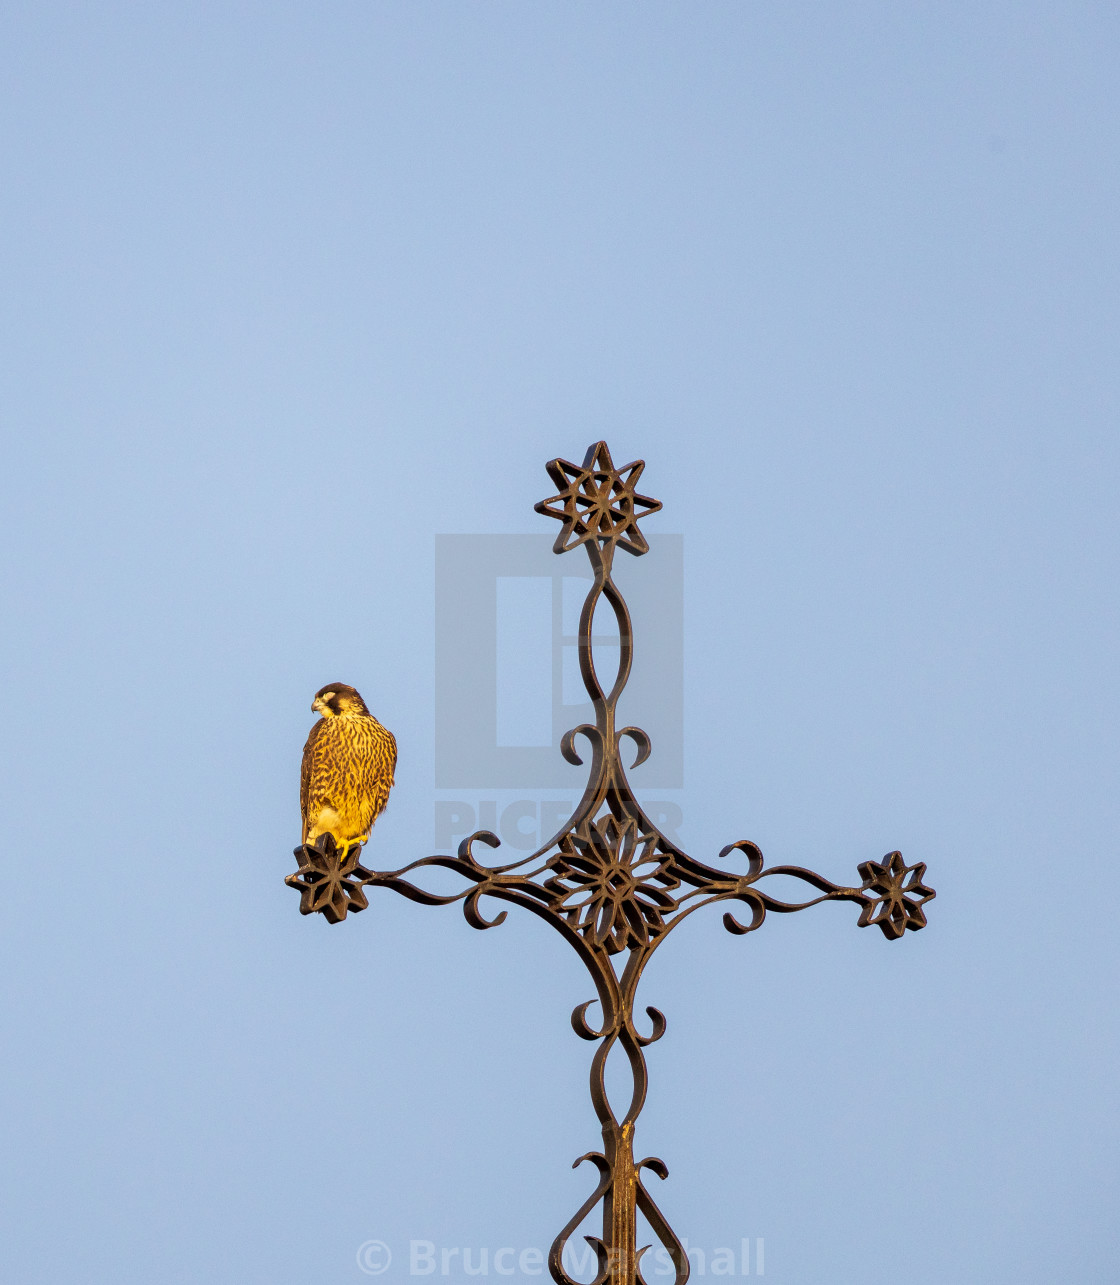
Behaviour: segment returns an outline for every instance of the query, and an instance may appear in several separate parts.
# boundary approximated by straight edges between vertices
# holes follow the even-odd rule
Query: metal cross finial
[[[382,885],[424,905],[462,903],[466,919],[477,929],[500,925],[507,911],[486,919],[479,905],[484,895],[519,905],[549,922],[576,948],[595,985],[601,1014],[595,1026],[587,1018],[594,999],[578,1005],[570,1017],[577,1036],[598,1044],[591,1066],[591,1099],[602,1129],[603,1149],[580,1156],[598,1169],[599,1183],[555,1239],[548,1262],[557,1285],[576,1285],[562,1263],[567,1241],[599,1203],[603,1206],[603,1236],[585,1236],[597,1253],[598,1269],[592,1285],[639,1285],[642,1248],[636,1244],[639,1211],[673,1261],[676,1285],[684,1285],[690,1270],[684,1249],[643,1184],[643,1169],[666,1179],[667,1167],[656,1157],[635,1161],[632,1136],[648,1087],[644,1049],[664,1034],[665,1017],[648,1006],[649,1033],[639,1031],[635,1018],[635,992],[646,962],[671,929],[695,910],[715,902],[739,903],[750,915],[725,911],[722,922],[731,933],[745,934],[760,928],[768,912],[791,913],[828,900],[860,905],[859,926],[876,925],[892,941],[925,926],[924,904],[936,895],[924,882],[925,864],[907,866],[899,852],[859,865],[860,887],[840,885],[796,865],[766,868],[759,847],[745,839],[726,846],[718,856],[742,855],[745,870],[716,869],[695,860],[664,836],[646,815],[630,788],[620,752],[623,737],[635,744],[634,768],[650,755],[650,738],[638,727],[615,728],[615,710],[631,669],[633,646],[629,611],[610,574],[616,545],[639,557],[649,549],[637,521],[662,506],[633,489],[645,465],[641,460],[616,469],[604,441],[591,445],[581,467],[560,458],[546,465],[561,493],[535,505],[537,511],[564,523],[553,549],[559,554],[583,544],[595,575],[579,620],[579,659],[582,678],[595,712],[595,721],[566,732],[560,750],[569,763],[582,764],[574,740],[582,736],[593,752],[583,797],[562,829],[531,856],[506,865],[488,866],[474,854],[474,845],[501,846],[497,836],[483,830],[462,841],[455,856],[430,855],[394,871],[371,871],[359,864],[360,844],[337,850],[330,834],[295,850],[301,865],[284,881],[301,892],[301,913],[321,912],[333,924],[368,906],[364,887]],[[592,622],[601,599],[605,599],[618,622],[619,667],[606,691],[594,665]],[[632,1073],[632,1096],[621,1112],[608,1101],[604,1079],[607,1057],[616,1044],[624,1050]],[[466,879],[466,888],[452,896],[429,892],[408,877],[430,865],[450,869]],[[798,903],[783,901],[764,890],[763,882],[772,875],[790,876],[818,894]]]

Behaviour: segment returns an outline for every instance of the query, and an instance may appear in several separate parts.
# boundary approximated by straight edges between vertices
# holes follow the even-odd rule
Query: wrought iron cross
[[[636,1229],[639,1211],[674,1262],[676,1285],[686,1282],[690,1267],[682,1246],[643,1184],[643,1169],[666,1179],[668,1170],[658,1157],[635,1161],[632,1134],[648,1088],[644,1049],[664,1034],[664,1014],[647,1006],[651,1029],[643,1035],[635,1021],[635,994],[644,966],[672,928],[693,911],[717,901],[739,902],[749,915],[723,914],[724,926],[735,935],[758,930],[768,912],[791,913],[828,900],[859,904],[859,926],[875,925],[892,941],[926,925],[923,907],[936,893],[924,884],[925,864],[906,865],[899,851],[859,865],[860,887],[841,886],[801,866],[765,867],[759,847],[745,839],[727,846],[718,855],[740,854],[747,867],[738,873],[698,863],[657,830],[633,795],[620,754],[624,736],[636,746],[634,768],[650,755],[650,738],[638,727],[616,728],[615,709],[631,669],[633,646],[629,612],[612,578],[613,555],[618,547],[637,557],[649,551],[637,521],[662,505],[635,490],[645,462],[615,468],[605,441],[591,445],[581,466],[559,458],[546,465],[559,493],[535,506],[536,511],[563,522],[554,553],[585,546],[595,577],[581,611],[578,648],[581,674],[597,720],[566,732],[560,752],[571,764],[582,764],[574,742],[581,735],[591,746],[592,760],[583,797],[563,828],[531,857],[491,867],[474,855],[475,844],[498,848],[499,838],[483,830],[461,842],[456,856],[431,855],[393,871],[372,871],[360,865],[360,844],[337,850],[330,834],[295,850],[300,868],[284,881],[301,892],[301,913],[321,913],[333,924],[368,906],[364,887],[388,887],[423,905],[462,903],[467,922],[481,930],[503,922],[506,910],[486,919],[479,904],[484,895],[520,905],[553,925],[576,950],[594,981],[601,1013],[596,1027],[587,1018],[592,999],[576,1007],[570,1019],[577,1036],[599,1044],[590,1067],[591,1099],[602,1128],[603,1150],[588,1152],[574,1163],[591,1162],[598,1171],[598,1184],[554,1240],[549,1257],[550,1274],[559,1285],[577,1285],[564,1269],[563,1256],[567,1241],[599,1203],[603,1208],[603,1235],[585,1237],[597,1252],[598,1268],[593,1285],[641,1285]],[[617,619],[620,643],[618,671],[605,691],[593,657],[593,617],[604,598]],[[632,1096],[621,1117],[608,1099],[603,1078],[608,1055],[616,1044],[623,1048],[633,1075]],[[413,872],[429,865],[453,870],[467,881],[463,890],[450,896],[430,892],[409,880]],[[775,874],[794,878],[818,894],[802,902],[784,902],[763,890],[763,880]]]

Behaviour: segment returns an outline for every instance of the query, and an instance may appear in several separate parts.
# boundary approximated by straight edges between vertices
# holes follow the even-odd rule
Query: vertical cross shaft
[[[604,1128],[604,1149],[614,1180],[604,1203],[604,1238],[610,1258],[610,1285],[634,1285],[636,1273],[637,1178],[634,1165],[633,1146],[633,1123],[628,1123],[610,1131]]]

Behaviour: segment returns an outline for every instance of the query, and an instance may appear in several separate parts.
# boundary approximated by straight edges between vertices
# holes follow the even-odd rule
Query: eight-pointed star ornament
[[[649,546],[637,525],[638,519],[662,508],[660,501],[637,493],[634,488],[645,466],[643,461],[636,461],[616,469],[605,441],[599,441],[589,448],[581,466],[560,458],[548,462],[546,468],[560,491],[557,495],[535,504],[535,512],[561,520],[564,525],[554,544],[554,552],[560,553],[592,540],[601,547],[618,544],[636,557],[649,551]]]
[[[305,844],[294,850],[301,863],[298,871],[285,877],[285,883],[301,892],[300,913],[306,915],[319,912],[333,925],[344,920],[349,910],[356,913],[368,908],[368,900],[362,886],[373,874],[358,862],[362,851],[360,842],[337,847],[333,834],[326,833],[319,836],[313,844]]]
[[[899,939],[907,929],[915,931],[927,926],[923,905],[937,894],[923,882],[926,870],[925,862],[907,866],[900,852],[896,851],[887,855],[882,862],[867,861],[857,866],[864,881],[863,891],[872,895],[861,912],[859,926],[877,925],[888,939]]]

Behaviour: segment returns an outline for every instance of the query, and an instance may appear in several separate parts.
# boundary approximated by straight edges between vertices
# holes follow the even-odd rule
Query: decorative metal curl
[[[651,754],[651,738],[638,727],[615,728],[615,711],[632,666],[633,642],[629,609],[610,576],[616,546],[637,557],[649,550],[637,520],[662,506],[634,489],[645,465],[641,460],[616,469],[604,441],[591,445],[581,466],[558,458],[546,466],[561,492],[534,507],[564,524],[553,551],[585,546],[594,573],[579,623],[578,650],[581,675],[595,712],[595,722],[565,732],[559,747],[568,763],[583,764],[574,739],[582,735],[591,747],[592,759],[583,796],[565,825],[533,855],[505,865],[487,865],[475,856],[474,844],[499,848],[498,837],[482,830],[462,841],[455,856],[436,854],[388,872],[369,871],[358,863],[359,844],[338,852],[330,835],[295,851],[301,866],[285,881],[301,893],[301,913],[321,912],[332,924],[367,906],[364,887],[383,886],[424,905],[462,904],[467,922],[479,931],[495,927],[507,917],[504,909],[489,919],[479,907],[484,896],[519,905],[550,923],[579,953],[595,986],[596,998],[575,1006],[570,1021],[579,1038],[598,1043],[590,1073],[591,1101],[601,1126],[604,1148],[578,1157],[575,1167],[589,1160],[599,1172],[596,1187],[556,1237],[549,1255],[549,1269],[557,1285],[576,1285],[562,1263],[568,1241],[598,1204],[603,1206],[603,1235],[584,1237],[598,1255],[594,1285],[639,1285],[642,1248],[637,1247],[637,1214],[641,1214],[673,1262],[676,1285],[685,1284],[690,1270],[685,1250],[641,1181],[644,1168],[665,1180],[668,1170],[659,1158],[634,1161],[633,1132],[648,1089],[644,1049],[663,1036],[667,1021],[655,1007],[645,1008],[653,1029],[643,1036],[635,1024],[635,993],[645,965],[670,930],[700,907],[717,902],[737,902],[749,911],[749,923],[727,909],[722,918],[727,931],[741,936],[760,929],[768,913],[792,913],[826,901],[847,901],[860,906],[859,926],[877,925],[890,941],[926,926],[924,905],[936,895],[924,882],[925,864],[906,866],[899,852],[859,865],[860,887],[839,885],[802,866],[766,867],[760,848],[746,839],[726,846],[718,856],[741,853],[748,865],[740,874],[696,862],[660,832],[641,808],[627,780],[619,746],[625,736],[636,745],[635,768]],[[619,625],[619,664],[609,691],[604,690],[594,664],[592,620],[604,598]],[[609,1101],[604,1081],[607,1057],[620,1046],[631,1068],[632,1094],[621,1116]],[[451,870],[465,879],[466,887],[454,894],[431,893],[411,877],[428,866]],[[795,879],[818,894],[801,901],[783,901],[760,886],[773,875]],[[588,1021],[586,1011],[597,1002],[603,1016],[596,1026]]]

